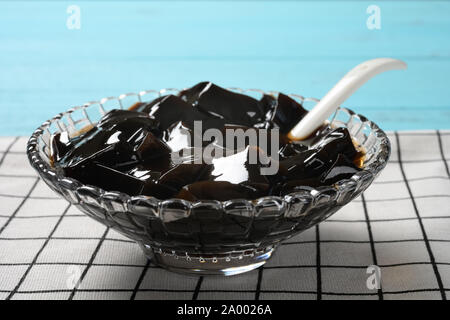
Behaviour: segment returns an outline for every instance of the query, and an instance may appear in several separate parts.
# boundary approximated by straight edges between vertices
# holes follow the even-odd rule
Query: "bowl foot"
[[[223,254],[217,255],[206,254],[204,255],[186,253],[183,255],[176,253],[163,252],[162,250],[155,249],[147,245],[141,245],[146,256],[154,263],[170,271],[186,274],[205,275],[216,275],[229,276],[244,273],[255,269],[265,264],[272,255],[275,249],[273,246],[252,251],[238,252],[228,255]]]

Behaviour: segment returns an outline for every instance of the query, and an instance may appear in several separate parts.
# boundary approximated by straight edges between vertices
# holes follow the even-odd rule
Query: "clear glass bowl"
[[[107,98],[70,109],[43,123],[32,135],[28,142],[27,153],[31,164],[50,188],[73,204],[89,216],[134,240],[141,246],[145,254],[157,264],[173,271],[186,273],[231,275],[249,271],[262,265],[268,260],[279,243],[311,227],[327,218],[364,191],[385,166],[390,154],[390,143],[385,133],[374,123],[348,109],[340,108],[329,121],[333,127],[345,126],[356,142],[363,146],[366,152],[363,170],[348,179],[342,180],[334,185],[316,188],[302,187],[296,192],[282,197],[269,196],[253,200],[236,199],[228,201],[203,201],[193,202],[177,199],[161,200],[147,196],[131,196],[118,192],[108,192],[92,185],[84,185],[77,180],[60,175],[50,165],[49,138],[54,133],[65,131],[72,137],[94,125],[107,111],[118,108],[125,109],[140,101],[148,101],[165,94],[177,94],[180,90],[164,89],[159,91],[146,91]],[[318,100],[297,95],[289,95],[304,105],[314,105]],[[260,98],[264,92],[259,90],[246,90],[231,88],[232,90]],[[276,96],[278,92],[265,92]]]

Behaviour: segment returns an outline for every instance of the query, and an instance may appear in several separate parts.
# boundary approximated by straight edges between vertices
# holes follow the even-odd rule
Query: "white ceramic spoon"
[[[377,74],[391,70],[407,68],[407,64],[400,60],[389,58],[376,58],[378,59],[368,60],[358,65],[350,71],[337,83],[293,129],[289,132],[288,137],[292,140],[303,140],[308,138],[316,129],[320,127],[329,116],[334,113],[339,106],[348,98],[362,85]]]

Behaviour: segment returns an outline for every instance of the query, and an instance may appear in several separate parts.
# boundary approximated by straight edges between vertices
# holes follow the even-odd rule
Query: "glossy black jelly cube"
[[[202,82],[180,93],[180,97],[189,104],[213,117],[224,119],[231,121],[231,123],[251,126],[257,123],[264,121],[266,110],[258,100],[246,95],[233,92],[222,88],[210,82]]]
[[[277,101],[277,105],[273,119],[273,122],[277,124],[280,129],[280,133],[287,133],[309,112],[303,108],[303,106],[296,101],[285,94],[279,93]]]

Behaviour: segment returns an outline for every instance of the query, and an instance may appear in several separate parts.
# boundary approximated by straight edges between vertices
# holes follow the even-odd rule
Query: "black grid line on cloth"
[[[11,151],[10,151],[14,144],[18,141],[20,137],[15,137],[15,139],[13,139],[13,140],[8,146],[4,152],[1,158],[0,159],[0,166],[1,166],[8,153],[11,153]]]
[[[37,196],[27,196],[29,197],[19,195],[5,194],[0,194],[0,197],[11,198],[18,198],[25,199],[23,198],[32,199],[50,200],[58,200],[61,199],[57,197],[53,197]],[[38,178],[37,178],[38,180],[40,179]]]
[[[428,176],[430,177],[425,177],[411,178],[407,180],[411,182],[414,181],[419,181],[437,179],[448,179],[448,177],[444,176]],[[376,181],[376,180],[371,183],[376,184],[381,184],[379,185],[388,184],[402,183],[404,181],[402,180],[398,180],[380,181]]]
[[[419,219],[416,217],[406,217],[404,218],[393,218],[387,219],[389,218],[383,219],[372,219],[369,221],[373,223],[382,222],[405,221],[414,221]],[[361,219],[355,220],[335,219],[327,219],[328,222],[345,223],[357,223],[366,222],[366,220],[359,220]],[[426,217],[422,217],[422,220],[444,219],[450,219],[450,216],[428,216]],[[365,204],[368,201],[364,201]]]
[[[430,163],[439,162],[443,160],[439,158],[435,159],[416,159],[414,160],[410,159],[406,160],[402,160],[401,163],[415,164],[416,163]],[[389,160],[390,163],[400,163],[400,161],[398,160]],[[450,159],[446,159],[446,160],[450,160]]]
[[[378,266],[377,256],[376,251],[373,235],[371,226],[371,222],[368,214],[368,210],[364,194],[361,194],[361,196],[363,207],[365,219],[367,226],[368,233],[369,237],[369,241],[371,249],[372,259],[374,263],[374,265]],[[378,288],[378,296],[379,300],[384,300],[381,285],[379,290]]]
[[[19,154],[26,155],[26,151],[10,151],[10,154],[18,154],[21,155]],[[17,137],[18,140],[20,137]]]
[[[346,292],[342,292],[324,291],[322,295],[341,296],[376,296],[377,292],[352,292],[354,293]],[[412,293],[431,292],[439,292],[441,289],[433,288],[426,288],[422,289],[416,289],[396,291],[384,291],[384,294],[391,294],[391,295]],[[316,291],[300,290],[261,290],[261,293],[283,293],[306,294],[316,294]],[[72,292],[68,289],[51,289],[49,290],[34,290],[18,291],[17,293],[33,294],[46,293],[57,293]],[[183,289],[140,289],[139,292],[161,292],[184,293],[189,293],[193,290]],[[207,293],[254,293],[256,290],[232,290],[210,289],[201,291]],[[76,291],[79,292],[133,292],[133,289],[80,289]],[[0,290],[1,293],[10,292],[5,290]],[[450,288],[445,288],[449,292]]]
[[[36,265],[44,265],[53,266],[51,265],[58,266],[62,266],[66,265],[70,266],[74,265],[75,266],[94,266],[115,267],[134,267],[145,268],[146,266],[147,265],[138,264],[134,264],[112,263],[94,263],[90,264],[87,262],[37,262],[33,264]],[[25,262],[21,263],[0,263],[0,266],[27,266],[30,264],[28,263]],[[151,265],[146,268],[149,269],[163,269],[162,267],[156,266],[151,266]]]
[[[19,178],[35,178],[39,175],[35,174],[37,175],[22,175],[10,174],[6,174],[2,173],[1,175],[0,173],[0,177]]]
[[[370,241],[364,240],[321,240],[321,243],[345,243],[366,244],[370,244]],[[423,239],[400,239],[396,240],[375,240],[372,242],[377,243],[393,243],[414,242],[423,242]],[[284,246],[288,245],[307,244],[316,243],[315,241],[309,240],[301,240],[297,241],[293,241],[280,244]],[[450,239],[427,239],[431,242],[437,242],[450,243]]]
[[[378,265],[381,269],[381,267],[385,268],[396,267],[406,266],[423,265],[432,265],[431,262],[404,262],[406,263],[388,264],[382,264]],[[323,268],[354,269],[367,269],[367,266],[359,265],[332,265],[322,264],[321,267]],[[310,265],[283,265],[281,266],[266,266],[265,269],[280,269],[311,268],[315,266]],[[450,263],[446,263],[436,262],[437,265],[450,265]]]
[[[151,259],[147,259],[147,261],[144,267],[140,276],[130,297],[130,300],[135,300],[137,294],[140,288],[142,282],[150,266],[151,261],[149,260]]]
[[[47,245],[50,240],[52,236],[55,232],[66,214],[71,206],[71,204],[68,204],[68,205],[61,215],[57,222],[39,250],[28,267],[25,272],[22,276],[18,283],[15,287],[7,297],[6,300],[10,300],[17,292],[17,291],[23,283],[31,270],[36,263],[40,255]]]
[[[323,239],[319,242],[324,243],[351,243],[370,244],[370,241],[364,240],[323,240]],[[387,240],[373,240],[373,243],[391,243],[414,242],[418,242],[423,241],[423,239],[419,239],[409,239]],[[100,241],[103,238],[89,237],[52,237],[52,239],[61,240],[96,240]],[[46,240],[48,237],[24,237],[22,238],[0,238],[0,241],[10,241],[33,240]],[[297,241],[293,241],[281,243],[282,246],[301,244],[316,244],[316,240],[299,240]],[[127,243],[137,243],[130,240],[110,238],[105,238],[104,241],[120,242]],[[428,239],[429,242],[449,242],[450,244],[450,239]],[[366,222],[364,221],[344,221],[347,222]],[[398,221],[398,219],[393,220],[386,220],[386,222],[393,221]],[[343,221],[334,221],[337,222],[345,222]]]
[[[126,289],[84,289],[80,288],[75,291],[80,292],[126,292],[133,296],[140,292],[168,292],[193,293],[193,290],[189,290],[169,289],[150,289],[142,289],[136,284],[136,288]],[[138,267],[143,268],[142,271],[161,267],[149,265],[148,260],[146,264],[137,264],[93,263],[66,263],[71,265],[96,266],[105,266]],[[334,290],[323,290],[322,296],[377,296],[378,292],[334,292]],[[421,217],[419,214],[417,217],[409,218],[379,219],[370,220],[369,223],[373,224],[377,222],[433,219],[450,218],[450,216],[445,217],[433,216]],[[383,291],[384,294],[402,294],[418,292],[433,292],[440,293],[442,289],[425,287],[421,289],[415,289],[399,291]],[[259,294],[270,293],[292,293],[317,294],[317,291],[305,290],[294,290],[297,288],[289,288],[293,290],[264,290],[259,287]],[[416,262],[379,265],[381,267],[399,267],[413,265],[434,265],[429,261],[420,261]],[[321,268],[358,269],[364,270],[367,266],[345,265],[322,265]],[[265,266],[265,269],[300,268],[312,268],[317,267],[318,263],[314,265],[286,265],[270,267]],[[213,289],[203,289],[198,291],[205,292],[225,292],[229,293],[238,292],[244,292],[256,294],[256,290],[222,290],[213,288]],[[365,243],[372,244],[371,241],[345,240],[318,240],[322,243]],[[69,289],[55,290],[20,290],[20,287],[16,293],[26,293],[55,292],[73,292]],[[423,243],[424,239],[402,239],[400,240],[385,240],[373,241],[375,243],[419,242]],[[397,182],[433,179],[447,179],[447,177],[428,177],[413,179],[407,179],[404,175],[404,180],[398,180]],[[366,220],[345,220],[329,219],[326,221],[333,222],[347,223],[358,222],[366,222]],[[82,240],[91,239],[101,241],[103,237],[93,237],[89,238],[79,237],[59,237],[62,239],[78,239]],[[317,240],[310,240],[283,243],[283,245],[291,245],[297,243],[306,243],[317,244]],[[424,196],[414,197],[414,199],[427,198],[450,197],[450,195],[432,195],[430,196]],[[35,263],[34,265],[64,265],[64,262],[56,262],[46,263]],[[134,243],[130,240],[104,238],[103,241],[117,241]],[[442,239],[428,239],[428,242],[440,242],[449,243],[450,240]],[[394,201],[399,199],[376,199],[372,202]],[[26,238],[0,238],[0,240],[6,240],[10,241],[15,240],[28,239]],[[1,265],[21,265],[28,266],[30,263],[6,264],[0,264]],[[435,265],[450,265],[450,263],[446,263],[434,262]],[[366,199],[360,199],[359,202],[371,202]],[[411,193],[409,197],[404,198],[404,200],[409,200],[413,197]],[[30,239],[46,239],[46,237],[36,237]],[[0,292],[10,293],[10,290],[0,290]],[[18,218],[35,218],[33,217],[15,217]],[[385,181],[386,185],[391,181]],[[442,288],[445,290],[450,290],[447,288]],[[446,160],[443,158],[438,161]],[[21,178],[21,175],[16,178]],[[53,199],[60,199],[56,197]],[[85,216],[81,214],[79,216]]]
[[[201,286],[203,282],[204,278],[203,276],[200,276],[198,279],[196,286],[193,293],[192,300],[197,300],[198,298],[198,296],[200,292]]]
[[[137,264],[129,264],[107,263],[91,263],[93,264],[78,262],[37,262],[33,265],[64,265],[87,266],[93,266],[116,267],[134,267],[145,268],[147,265]],[[387,264],[381,264],[377,266],[382,267],[386,267],[384,268],[393,267],[409,266],[420,265],[431,265],[431,262],[405,262],[407,263]],[[367,269],[367,266],[355,265],[333,265],[321,264],[321,268],[337,268],[360,269]],[[278,269],[311,268],[316,266],[308,265],[283,265],[281,266],[266,266],[265,269]],[[0,266],[28,266],[30,263],[0,263]],[[161,267],[149,265],[147,269],[165,269]],[[440,262],[436,262],[437,265],[443,265],[450,266],[450,263]],[[203,289],[198,291],[203,293]],[[256,288],[255,290],[251,292],[257,292]],[[194,292],[191,289],[190,292]],[[80,289],[76,290],[79,291]]]
[[[440,152],[444,166],[446,169],[446,170],[448,177],[446,178],[450,178],[450,170],[448,165],[447,160],[445,157],[445,155],[443,147],[442,139],[441,134],[439,130],[437,130],[436,133],[437,135]]]
[[[420,132],[422,131],[412,132],[404,131],[400,134],[403,136],[435,136],[435,132],[430,130],[431,131]],[[446,130],[446,131],[440,133],[443,135],[450,135],[450,131]],[[395,132],[391,132],[393,131],[387,133],[394,133],[395,135]]]
[[[370,244],[370,241],[364,240],[323,240],[323,239],[319,242],[324,243],[347,243],[366,244]],[[373,243],[391,243],[414,242],[419,242],[424,240],[416,238],[414,239],[408,239],[386,240],[373,240]],[[52,237],[52,239],[59,240],[96,240],[100,241],[103,238],[89,237]],[[22,238],[0,238],[0,241],[10,241],[33,240],[46,240],[48,237],[24,237]],[[316,240],[299,240],[297,241],[293,241],[281,243],[280,245],[285,246],[301,244],[316,244]],[[122,239],[109,238],[105,238],[104,241],[120,242],[127,243],[135,243],[134,241]],[[428,239],[429,242],[439,242],[450,243],[450,239]],[[350,222],[365,222],[363,221],[347,221]],[[387,220],[385,221],[398,221],[396,220]],[[344,222],[342,221],[334,221],[337,222]]]
[[[319,225],[315,225],[316,242],[316,268],[317,296],[317,300],[322,300],[322,282],[321,267],[321,263],[320,236],[320,232]]]
[[[436,264],[434,255],[432,251],[431,246],[428,240],[428,236],[427,235],[415,200],[405,173],[402,161],[401,160],[402,158],[400,140],[399,135],[397,131],[395,131],[395,136],[397,144],[397,155],[399,162],[400,170],[410,197],[416,216],[417,216],[420,227],[430,259],[433,269],[438,285],[441,296],[443,300],[446,300],[446,293],[443,284],[442,279]]]
[[[258,272],[257,279],[256,287],[254,292],[255,294],[254,300],[258,300],[260,299],[261,287],[262,280],[263,276],[263,266],[262,266],[258,268]]]
[[[71,293],[68,299],[69,300],[73,300],[73,299],[75,295],[78,290],[78,288],[82,283],[82,282],[90,269],[92,265],[94,260],[98,253],[106,237],[106,236],[110,229],[107,227],[99,241],[94,251],[91,256],[89,261],[86,267],[83,271],[79,279],[74,287],[71,291]]]
[[[33,191],[36,187],[40,179],[39,177],[35,177],[35,181],[28,192],[23,198],[21,202],[11,215],[9,216],[7,221],[1,226],[0,231],[0,236],[2,233],[10,223],[12,220],[17,214],[21,208],[25,203],[30,196]],[[21,137],[16,137],[8,146],[0,160],[0,168],[3,163],[3,162],[10,150],[19,139]]]
[[[374,223],[381,222],[406,221],[413,221],[419,219],[416,217],[407,217],[403,218],[396,218],[374,219],[369,220]],[[358,219],[327,219],[326,222],[345,223],[357,223],[366,222],[366,220]],[[41,215],[39,216],[16,216],[15,219],[21,219],[25,220],[29,219],[52,218],[58,217],[61,215]],[[82,239],[95,240],[100,240],[100,238],[90,237],[76,238],[78,237],[54,237],[54,239],[59,239],[78,240]],[[430,216],[422,217],[421,220],[446,219],[450,219],[450,216],[442,215],[444,216]],[[28,239],[41,240],[46,238],[44,237],[40,237],[8,238],[1,238],[0,236],[0,240],[9,240],[13,239],[22,240]],[[135,241],[123,239],[106,238],[105,240],[118,241],[122,242],[135,243]],[[86,214],[73,214],[69,217],[86,217]],[[1,215],[0,213],[0,217],[7,218],[11,215]],[[365,202],[367,203],[367,199]]]
[[[16,216],[15,219],[21,219],[25,220],[30,219],[51,218],[61,217],[58,215],[54,214],[56,215],[45,215],[27,216]],[[71,215],[71,217],[85,217],[85,215],[81,214],[77,215]],[[0,213],[0,217],[5,217],[7,218],[11,216],[9,215],[1,215]]]
[[[396,198],[376,199],[366,199],[367,204],[368,203],[373,202],[380,202],[395,201],[399,201],[410,200],[410,197],[398,197],[400,198]],[[415,199],[431,199],[446,198],[450,198],[450,193],[449,195],[445,195],[440,194],[436,195],[420,195],[415,197]],[[357,199],[356,199],[352,201],[355,202],[362,202],[361,200]]]
[[[98,240],[98,241],[102,240],[102,238],[94,237],[52,237],[52,239],[61,240]],[[0,241],[6,240],[4,241],[25,240],[44,240],[48,238],[46,237],[24,237],[20,238],[0,238]],[[136,243],[135,241],[123,239],[109,238],[105,238],[104,241],[120,242],[127,243]]]

